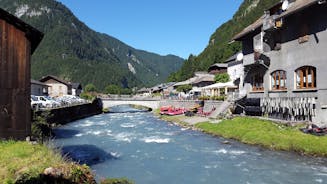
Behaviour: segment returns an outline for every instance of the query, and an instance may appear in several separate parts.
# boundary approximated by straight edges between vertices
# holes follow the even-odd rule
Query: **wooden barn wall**
[[[30,43],[25,36],[25,33],[5,21],[0,19],[0,138],[8,138],[23,139],[30,134],[31,129],[30,100]]]

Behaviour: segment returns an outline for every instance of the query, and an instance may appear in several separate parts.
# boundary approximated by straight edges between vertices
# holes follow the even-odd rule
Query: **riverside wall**
[[[72,106],[53,109],[46,111],[40,111],[34,112],[34,113],[32,117],[33,121],[37,119],[35,118],[42,115],[42,113],[50,113],[46,117],[47,122],[53,124],[62,125],[80,119],[103,113],[102,112],[103,107],[101,99],[96,99],[91,103],[83,104]]]

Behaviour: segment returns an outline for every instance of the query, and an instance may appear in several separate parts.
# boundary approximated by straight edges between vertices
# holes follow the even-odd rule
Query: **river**
[[[126,177],[138,184],[195,184],[204,183],[208,184],[219,183],[242,183],[246,184],[281,183],[307,184],[312,183],[327,183],[327,160],[323,158],[316,158],[301,156],[292,153],[284,152],[270,151],[259,147],[246,145],[229,140],[230,144],[223,144],[225,139],[210,136],[200,132],[186,129],[173,125],[159,119],[149,112],[141,112],[125,106],[116,108],[118,113],[103,114],[70,123],[55,130],[57,137],[53,142],[67,154],[82,163],[87,163],[96,174],[98,180],[108,177]]]

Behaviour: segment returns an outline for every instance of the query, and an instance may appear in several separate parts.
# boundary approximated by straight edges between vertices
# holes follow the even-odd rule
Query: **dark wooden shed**
[[[0,8],[0,139],[6,139],[10,138],[17,139],[25,139],[26,136],[30,135],[31,129],[31,117],[30,94],[30,65],[31,55],[39,44],[43,37],[42,33],[11,14]]]

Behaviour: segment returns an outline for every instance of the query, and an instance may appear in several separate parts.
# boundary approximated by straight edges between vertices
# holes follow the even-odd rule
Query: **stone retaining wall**
[[[49,110],[50,114],[50,116],[46,118],[48,123],[63,124],[64,124],[80,119],[88,117],[102,113],[102,103],[101,99],[96,99],[91,103],[78,105],[54,109]],[[43,111],[34,112],[32,119],[35,120],[35,117],[41,115]]]

